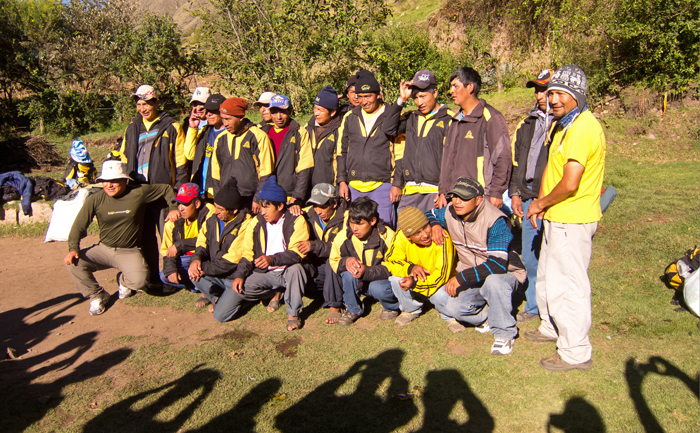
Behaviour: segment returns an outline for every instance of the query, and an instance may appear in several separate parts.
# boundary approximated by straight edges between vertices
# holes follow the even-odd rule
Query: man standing
[[[520,283],[525,283],[526,273],[519,256],[509,248],[513,237],[507,225],[506,216],[484,197],[484,188],[477,180],[469,178],[459,178],[446,197],[451,201],[446,207],[431,210],[428,215],[432,230],[432,240],[438,245],[443,245],[443,230],[447,230],[458,255],[457,274],[446,283],[445,291],[450,297],[444,304],[445,315],[466,323],[478,326],[477,331],[486,332],[490,330],[494,337],[491,353],[495,355],[506,355],[512,352],[514,340],[518,332],[515,319],[511,314],[512,304],[512,293]],[[450,331],[459,332],[455,324],[450,324]]]
[[[190,114],[183,120],[183,134],[187,134],[190,128],[202,130],[207,124],[206,115],[206,111],[204,106],[207,100],[211,95],[211,90],[206,87],[197,87],[193,93],[190,102],[190,108],[191,106]]]
[[[396,154],[396,164],[393,185],[403,191],[398,210],[408,207],[415,207],[423,211],[434,209],[437,199],[445,133],[455,113],[438,103],[437,81],[433,72],[429,70],[419,70],[410,82],[402,81],[400,85],[400,96],[397,100],[395,106],[402,107],[409,98],[413,98],[418,110],[411,112],[407,118],[401,119],[401,109],[393,109],[387,123],[396,127],[388,129],[388,134],[395,136],[402,134],[406,135],[403,155]]]
[[[311,184],[316,185],[325,183],[336,186],[337,168],[336,153],[337,145],[341,138],[341,128],[342,119],[338,114],[339,105],[338,96],[334,89],[329,84],[321,90],[314,101],[314,114],[307,124],[306,129],[309,135],[314,159],[314,166]]]
[[[276,93],[267,91],[261,94],[259,98],[253,105],[253,107],[258,109],[262,117],[262,121],[258,125],[263,131],[267,133],[273,126],[272,117],[270,113],[269,106],[270,101],[272,97]]]
[[[179,217],[177,206],[172,200],[176,197],[170,185],[127,185],[127,181],[132,179],[127,175],[125,164],[120,161],[108,161],[103,164],[101,176],[95,180],[102,183],[103,190],[89,196],[74,221],[68,240],[69,251],[63,259],[67,269],[81,294],[91,300],[89,311],[90,315],[98,315],[104,312],[110,296],[98,283],[93,275],[95,271],[116,267],[120,272],[117,276],[120,300],[133,294],[132,290],[141,290],[146,284],[149,270],[141,253],[140,243],[147,204],[157,200],[163,200],[170,205],[170,212],[167,217],[167,221],[176,221]],[[98,218],[100,243],[85,249],[80,249],[79,245],[94,217]]]
[[[275,154],[275,171],[278,184],[286,191],[288,198],[287,205],[294,216],[301,216],[301,207],[306,199],[310,189],[310,183],[314,164],[311,144],[307,130],[301,127],[299,123],[291,117],[291,104],[289,98],[284,95],[276,94],[270,100],[270,111],[274,125],[267,133],[274,146]]]
[[[478,180],[484,188],[486,198],[497,208],[501,207],[503,194],[507,191],[512,167],[511,150],[507,125],[502,114],[478,97],[481,86],[481,77],[475,69],[462,67],[456,70],[450,78],[451,88],[450,92],[454,102],[460,109],[453,119],[452,124],[447,132],[442,161],[437,208],[446,206],[445,192],[451,188],[459,177],[467,177]]]
[[[209,203],[213,202],[214,193],[211,166],[211,161],[215,145],[218,138],[225,130],[219,109],[225,98],[219,94],[214,94],[209,97],[204,105],[205,110],[206,126],[200,129],[194,128],[188,129],[185,142],[185,151],[187,160],[192,162],[191,170],[192,174],[191,181],[199,186],[202,196],[207,199]]]
[[[401,190],[391,185],[394,163],[394,154],[403,153],[395,148],[392,136],[387,135],[386,131],[389,127],[386,110],[391,107],[380,99],[380,85],[372,73],[358,73],[356,84],[357,93],[360,105],[352,109],[344,118],[342,140],[337,154],[339,195],[347,200],[353,200],[365,196],[377,203],[380,218],[390,227],[395,227],[395,212],[394,205],[400,198]]]
[[[242,198],[243,206],[251,209],[256,214],[259,210],[259,205],[255,200],[258,193],[268,178],[273,172],[275,164],[274,148],[267,134],[244,116],[248,106],[246,101],[241,98],[229,98],[221,104],[220,109],[222,120],[227,132],[220,135],[215,146],[212,164],[212,176],[215,196],[220,186],[224,184],[231,178],[236,178],[238,190]]]
[[[553,115],[547,112],[547,84],[555,71],[544,69],[536,79],[527,82],[526,87],[533,88],[536,100],[535,107],[529,112],[529,116],[521,122],[516,131],[513,142],[514,166],[509,187],[509,195],[511,199],[513,212],[522,219],[527,213],[531,200],[538,197],[543,173],[547,163],[549,149],[548,136],[548,129],[552,124]],[[527,289],[525,293],[526,301],[525,310],[517,315],[518,323],[530,320],[539,315],[535,292],[538,261],[542,237],[540,222],[536,228],[525,222],[522,226],[522,259],[527,269],[528,277]]]
[[[167,112],[159,110],[159,100],[153,87],[149,85],[141,85],[132,97],[136,102],[136,107],[139,114],[127,126],[121,148],[122,161],[126,163],[129,176],[138,183],[151,185],[166,184],[177,190],[181,185],[189,180],[189,165],[185,157],[184,147],[185,137],[180,126]],[[159,245],[157,235],[163,232],[165,212],[169,204],[162,200],[151,203],[146,209],[142,242],[143,254],[149,269],[149,284],[160,287],[159,264]]]
[[[587,79],[584,73],[577,65],[568,65],[558,69],[550,81],[547,92],[549,105],[557,122],[550,148],[548,165],[544,172],[539,198],[530,204],[527,215],[534,228],[536,218],[543,219],[544,233],[537,275],[537,302],[542,320],[539,330],[523,333],[526,339],[537,342],[556,341],[558,350],[553,356],[541,360],[540,365],[549,371],[586,370],[592,368],[592,349],[588,335],[591,324],[591,289],[588,271],[592,250],[592,239],[601,216],[600,197],[604,171],[606,146],[603,130],[586,105]]]

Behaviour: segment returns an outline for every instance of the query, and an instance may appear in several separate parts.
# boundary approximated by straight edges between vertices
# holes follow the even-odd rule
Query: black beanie
[[[314,105],[318,105],[329,110],[337,110],[339,107],[339,103],[338,96],[336,92],[331,85],[327,85],[321,90],[317,96],[314,101]]]
[[[374,75],[368,71],[362,70],[356,75],[357,79],[355,86],[355,93],[380,93],[380,88],[379,84]]]
[[[237,182],[235,178],[231,178],[223,185],[215,195],[214,199],[214,203],[226,209],[240,209],[241,203],[241,197],[237,188]]]

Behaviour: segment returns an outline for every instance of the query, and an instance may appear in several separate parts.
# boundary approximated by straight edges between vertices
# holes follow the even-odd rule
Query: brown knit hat
[[[219,109],[220,113],[238,117],[244,117],[246,109],[249,107],[245,99],[235,97],[227,99],[221,104]]]
[[[398,226],[405,236],[409,237],[415,234],[424,227],[430,223],[423,212],[417,208],[413,207],[407,207],[398,212]]]

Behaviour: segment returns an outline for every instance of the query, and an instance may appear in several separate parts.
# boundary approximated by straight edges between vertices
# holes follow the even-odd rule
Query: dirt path
[[[67,249],[66,243],[44,243],[41,238],[3,238],[0,244],[6,258],[0,264],[0,357],[4,358],[8,347],[15,350],[19,359],[11,366],[6,363],[0,371],[0,378],[8,373],[22,371],[27,373],[45,371],[41,376],[37,374],[34,380],[46,383],[54,381],[114,348],[114,339],[138,335],[149,340],[183,344],[194,343],[204,336],[208,338],[226,331],[199,316],[184,310],[175,311],[162,307],[133,307],[116,300],[115,270],[100,271],[96,275],[98,280],[112,295],[113,304],[103,316],[90,316],[87,311],[88,303],[77,291],[62,262]],[[88,237],[82,244],[87,246],[96,241],[97,237]],[[60,347],[69,347],[73,350],[55,350]],[[64,362],[64,368],[51,368]]]

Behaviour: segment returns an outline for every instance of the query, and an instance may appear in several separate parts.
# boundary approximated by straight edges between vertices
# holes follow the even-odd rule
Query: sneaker
[[[402,312],[396,319],[395,321],[396,325],[401,326],[407,325],[408,324],[412,321],[419,317],[420,313],[412,313]]]
[[[462,332],[466,330],[466,328],[455,319],[452,319],[447,322],[448,326],[448,329],[453,333],[458,333]]]
[[[100,315],[104,313],[106,309],[106,306],[110,299],[110,294],[103,290],[97,295],[96,295],[90,303],[89,312],[90,315]]]
[[[490,326],[488,325],[488,321],[486,321],[479,326],[475,327],[476,332],[481,333],[486,333],[490,332]]]
[[[556,342],[557,338],[550,337],[543,334],[537,329],[535,330],[528,330],[523,332],[523,337],[529,341],[538,343],[545,342]]]
[[[396,318],[398,315],[399,317],[399,311],[397,310],[392,311],[384,310],[380,313],[379,319],[380,317],[380,320],[384,321]]]
[[[119,299],[124,299],[132,296],[133,294],[132,290],[120,284],[119,285]]]
[[[507,355],[511,353],[513,349],[514,341],[513,339],[507,340],[500,339],[496,339],[493,344],[491,350],[491,355]]]
[[[540,361],[540,365],[545,369],[551,371],[566,371],[575,369],[584,370],[590,370],[593,366],[592,359],[580,364],[570,364],[563,360],[558,353],[556,353],[550,357],[545,358]]]
[[[519,323],[526,322],[540,316],[537,314],[526,312],[521,312],[516,316],[518,324]]]

